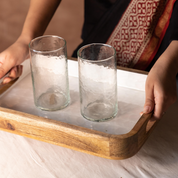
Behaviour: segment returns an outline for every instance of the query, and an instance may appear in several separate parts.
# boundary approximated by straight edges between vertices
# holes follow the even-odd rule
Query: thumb
[[[0,54],[0,78],[4,77],[10,70],[11,68],[15,66],[15,64],[14,60],[7,55],[6,56],[3,52],[1,53]]]
[[[5,75],[7,74],[10,69],[8,65],[6,64],[9,62],[5,63],[3,62],[6,60],[4,56],[3,57],[2,53],[0,53],[0,78],[1,78]]]

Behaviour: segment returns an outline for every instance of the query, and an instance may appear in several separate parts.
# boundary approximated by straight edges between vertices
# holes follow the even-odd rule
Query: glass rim
[[[92,43],[85,45],[78,49],[77,53],[77,57],[78,57],[84,61],[93,62],[93,63],[102,62],[109,60],[114,56],[115,58],[116,54],[116,51],[114,47],[108,44],[102,43]],[[91,46],[92,45],[97,45],[106,46],[113,49],[114,53],[112,54],[114,55],[105,59],[97,60],[90,60],[83,58],[79,55],[79,51],[82,50],[82,49],[88,47],[86,46]]]
[[[38,37],[37,37],[31,40],[28,46],[30,47],[28,48],[34,52],[39,53],[44,53],[55,52],[62,49],[66,46],[66,40],[63,38],[59,36],[55,35],[43,35]],[[31,47],[31,44],[35,41],[39,39],[46,38],[50,38],[48,37],[56,38],[60,39],[64,41],[64,45],[61,47],[60,47],[57,49],[47,51],[43,51],[37,50]]]

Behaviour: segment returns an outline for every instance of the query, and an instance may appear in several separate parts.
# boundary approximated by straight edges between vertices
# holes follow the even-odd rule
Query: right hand
[[[8,48],[2,52],[0,54],[0,78],[2,78],[5,74],[9,72],[9,74],[8,76],[4,78],[3,83],[7,83],[13,80],[18,77],[22,74],[22,66],[19,66],[23,61],[29,57],[29,53],[28,44],[22,42],[17,40],[17,41]]]

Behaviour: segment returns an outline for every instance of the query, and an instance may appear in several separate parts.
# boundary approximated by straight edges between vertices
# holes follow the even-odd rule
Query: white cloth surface
[[[0,178],[92,178],[161,178],[174,178],[178,177],[178,108],[178,102],[176,102],[167,112],[158,124],[146,142],[137,154],[130,158],[123,160],[110,160],[79,152],[66,148],[35,140],[2,131],[0,131]],[[144,99],[144,92],[130,89],[123,89],[123,92],[128,92],[127,95],[120,95],[120,112],[121,118],[136,117],[138,113],[135,113],[141,110]],[[19,92],[17,88],[25,81],[30,80],[29,76],[27,75],[22,82],[17,83],[12,89],[1,96],[1,105],[5,105],[10,108],[15,108],[19,110],[27,108],[23,105],[19,106],[17,100],[21,101],[21,96],[16,95],[16,92]],[[26,89],[21,94],[28,103],[33,101],[31,94],[27,95],[22,95],[31,91],[31,88],[25,83]],[[34,106],[30,106],[29,112],[38,114]],[[130,111],[135,112],[134,116],[130,114]],[[137,91],[143,99],[139,99]],[[106,130],[101,130],[103,126],[98,129],[104,132]],[[128,119],[124,126],[127,127]],[[9,94],[12,100],[8,99]],[[14,101],[13,97],[18,99]],[[73,122],[68,119],[67,122]],[[134,94],[128,95],[130,92]],[[133,126],[129,122],[128,125]],[[130,105],[128,103],[130,98]],[[137,97],[134,99],[134,95]],[[9,100],[9,106],[7,104]],[[74,109],[77,105],[74,105]],[[117,121],[121,123],[121,120]],[[123,99],[125,103],[122,102]]]

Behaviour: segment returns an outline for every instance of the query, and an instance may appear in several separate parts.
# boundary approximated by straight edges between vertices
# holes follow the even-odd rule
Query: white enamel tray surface
[[[71,102],[69,106],[65,109],[53,112],[42,111],[35,107],[33,97],[33,93],[31,77],[29,60],[27,60],[23,63],[24,67],[23,74],[17,82],[13,86],[0,96],[0,106],[2,107],[11,109],[35,115],[41,116],[47,118],[61,121],[70,124],[80,126],[91,129],[111,134],[124,134],[129,132],[134,126],[140,117],[140,112],[142,111],[144,103],[145,95],[144,89],[145,85],[146,76],[145,74],[135,73],[123,70],[117,70],[118,90],[118,113],[116,117],[110,121],[99,123],[92,122],[87,120],[83,118],[80,112],[79,87],[78,76],[78,61],[68,60],[69,82],[70,90]]]

